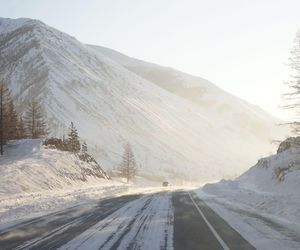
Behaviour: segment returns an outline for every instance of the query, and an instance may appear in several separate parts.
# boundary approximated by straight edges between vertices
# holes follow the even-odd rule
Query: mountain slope
[[[242,171],[258,157],[272,150],[271,140],[283,134],[282,130],[274,125],[278,121],[260,110],[221,90],[207,81],[177,71],[146,63],[137,63],[133,61],[134,66],[130,67],[119,59],[95,48],[81,43],[74,38],[50,27],[39,21],[27,19],[2,19],[0,21],[0,70],[2,77],[8,84],[17,103],[18,110],[22,112],[27,101],[34,97],[40,99],[45,106],[48,119],[53,134],[60,135],[64,134],[71,120],[75,123],[81,136],[88,142],[93,153],[106,169],[115,167],[119,164],[123,150],[122,146],[127,141],[131,143],[140,168],[139,174],[147,177],[174,178],[202,181],[219,178],[225,175],[236,175]],[[195,91],[183,86],[192,86]],[[189,97],[192,92],[196,93],[194,97]],[[147,69],[152,73],[146,74]]]
[[[234,124],[234,126],[246,131],[250,129],[255,133],[263,132],[259,128],[265,126],[274,122],[274,118],[269,114],[258,107],[250,104],[222,90],[207,80],[200,77],[190,75],[168,67],[165,67],[133,58],[127,56],[111,49],[99,46],[89,45],[93,49],[99,53],[99,52],[117,62],[129,70],[167,90],[192,102],[198,104],[201,109],[201,112],[207,117],[217,122],[231,126]],[[270,135],[264,132],[259,135],[261,139],[268,139]],[[225,123],[228,118],[230,119],[229,123]]]
[[[40,139],[25,139],[23,140],[11,141],[5,146],[6,155],[2,157],[0,171],[0,197],[8,197],[12,195],[50,190],[55,190],[70,189],[74,186],[91,186],[107,182],[107,176],[100,167],[94,163],[89,163],[82,161],[74,154],[44,147]]]

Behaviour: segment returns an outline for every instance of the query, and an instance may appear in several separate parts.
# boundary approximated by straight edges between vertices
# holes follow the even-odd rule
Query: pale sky
[[[250,102],[258,105],[276,116],[283,118],[284,116],[278,107],[281,103],[280,95],[283,90],[283,81],[288,79],[288,70],[287,65],[289,54],[295,34],[300,25],[300,0],[0,0],[0,16],[12,18],[25,17],[39,19],[47,24],[76,37],[81,42],[105,46],[117,50],[130,56],[163,65],[168,66],[208,79],[220,87]]]

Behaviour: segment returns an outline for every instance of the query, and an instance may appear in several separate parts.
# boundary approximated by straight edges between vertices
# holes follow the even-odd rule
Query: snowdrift
[[[12,141],[5,147],[5,155],[0,157],[0,197],[8,197],[19,194],[55,190],[78,188],[102,184],[105,182],[109,182],[106,175],[99,165],[92,163],[87,163],[81,160],[74,154],[44,147],[41,140],[37,139],[26,139],[22,140]]]
[[[263,213],[278,216],[278,218],[293,222],[300,223],[300,164],[300,137],[288,138],[280,144],[277,154],[264,158],[260,159],[257,164],[233,181],[229,180],[223,180],[218,183],[205,185],[202,190],[206,193],[217,196],[224,201],[239,204],[243,204],[256,209]]]

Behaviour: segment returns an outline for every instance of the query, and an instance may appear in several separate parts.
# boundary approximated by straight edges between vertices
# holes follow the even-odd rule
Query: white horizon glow
[[[288,67],[284,65],[288,60],[289,54],[296,31],[300,24],[300,0],[230,0],[226,1],[218,0],[189,0],[185,1],[175,0],[154,0],[150,1],[142,0],[117,0],[113,1],[105,0],[66,0],[62,1],[56,0],[12,0],[8,1],[0,0],[0,16],[12,18],[25,17],[39,19],[47,24],[74,36],[81,42],[103,46],[111,48],[133,57],[147,61],[175,68],[185,72],[205,78],[227,91],[249,102],[259,106],[278,117],[285,118],[284,114],[278,107],[281,103],[280,95],[284,89],[283,81],[288,80]]]

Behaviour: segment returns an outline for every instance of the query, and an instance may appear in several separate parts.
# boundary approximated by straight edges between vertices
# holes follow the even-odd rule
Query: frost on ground
[[[101,169],[96,169],[94,165],[79,160],[77,156],[69,152],[64,152],[53,149],[48,149],[42,146],[40,140],[22,140],[10,142],[5,149],[5,156],[1,156],[0,161],[0,223],[2,228],[13,221],[29,218],[33,216],[37,216],[81,203],[96,200],[128,190],[128,186],[116,181],[111,181],[101,177]]]
[[[258,249],[264,249],[268,248],[277,249],[300,249],[300,160],[299,156],[300,152],[300,138],[290,138],[280,144],[277,154],[262,159],[254,166],[245,173],[235,180],[223,180],[215,184],[208,184],[198,191],[198,195],[202,198],[233,227],[237,230]]]
[[[152,194],[144,195],[140,198],[131,202],[84,232],[62,247],[60,249],[129,249],[143,249],[147,250],[158,249],[173,249],[173,211],[170,193],[163,192],[160,194]]]

